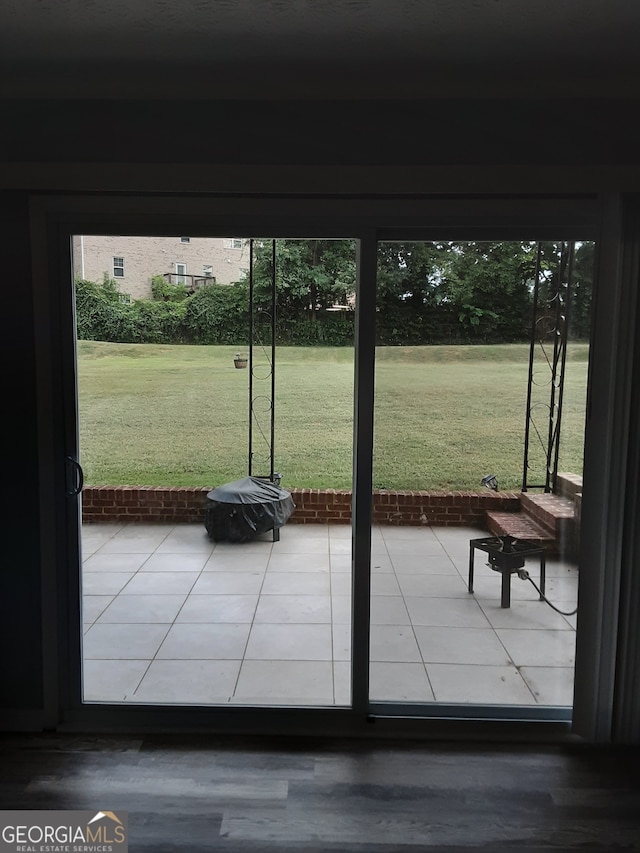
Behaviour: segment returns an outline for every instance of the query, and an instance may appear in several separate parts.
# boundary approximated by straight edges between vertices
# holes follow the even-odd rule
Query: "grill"
[[[251,476],[217,487],[208,493],[205,509],[205,527],[210,538],[214,541],[243,542],[273,530],[273,541],[279,540],[279,530],[290,517],[295,507],[291,494],[269,479]]]

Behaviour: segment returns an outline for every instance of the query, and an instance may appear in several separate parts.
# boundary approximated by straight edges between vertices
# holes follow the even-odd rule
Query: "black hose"
[[[549,601],[536,584],[525,569],[520,569],[518,573],[519,578],[523,580],[529,580],[540,596],[551,608],[560,614],[566,616],[571,616],[577,614],[578,607],[571,611],[567,612],[561,610]]]

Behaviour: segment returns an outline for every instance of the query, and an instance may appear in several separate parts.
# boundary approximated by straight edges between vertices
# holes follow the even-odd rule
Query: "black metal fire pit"
[[[524,568],[526,558],[537,557],[540,562],[540,600],[544,600],[543,596],[545,589],[545,550],[541,546],[506,535],[474,539],[470,540],[470,552],[468,590],[473,593],[474,563],[474,557],[476,549],[486,552],[488,556],[488,563],[492,569],[502,574],[501,607],[506,608],[510,607],[510,584],[511,574],[515,573]]]
[[[217,487],[208,493],[205,509],[205,527],[210,538],[214,541],[244,542],[272,530],[274,542],[279,539],[279,530],[289,518],[295,507],[291,494],[276,483],[264,478],[251,476]]]

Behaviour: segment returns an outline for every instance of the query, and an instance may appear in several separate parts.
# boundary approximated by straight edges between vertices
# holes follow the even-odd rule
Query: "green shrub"
[[[248,284],[242,282],[231,285],[212,284],[204,287],[191,296],[186,303],[184,322],[185,339],[196,344],[224,344],[239,345],[246,344],[248,339]]]
[[[152,292],[152,298],[157,301],[172,302],[183,302],[191,296],[188,289],[185,284],[171,284],[165,279],[163,275],[153,275],[151,288]]]

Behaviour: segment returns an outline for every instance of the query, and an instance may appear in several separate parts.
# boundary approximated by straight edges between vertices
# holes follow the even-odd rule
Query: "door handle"
[[[83,488],[84,482],[84,474],[81,466],[76,460],[69,456],[66,457],[67,465],[67,480],[68,484],[74,483],[74,485],[68,485],[66,492],[66,496],[76,496],[80,494]]]

